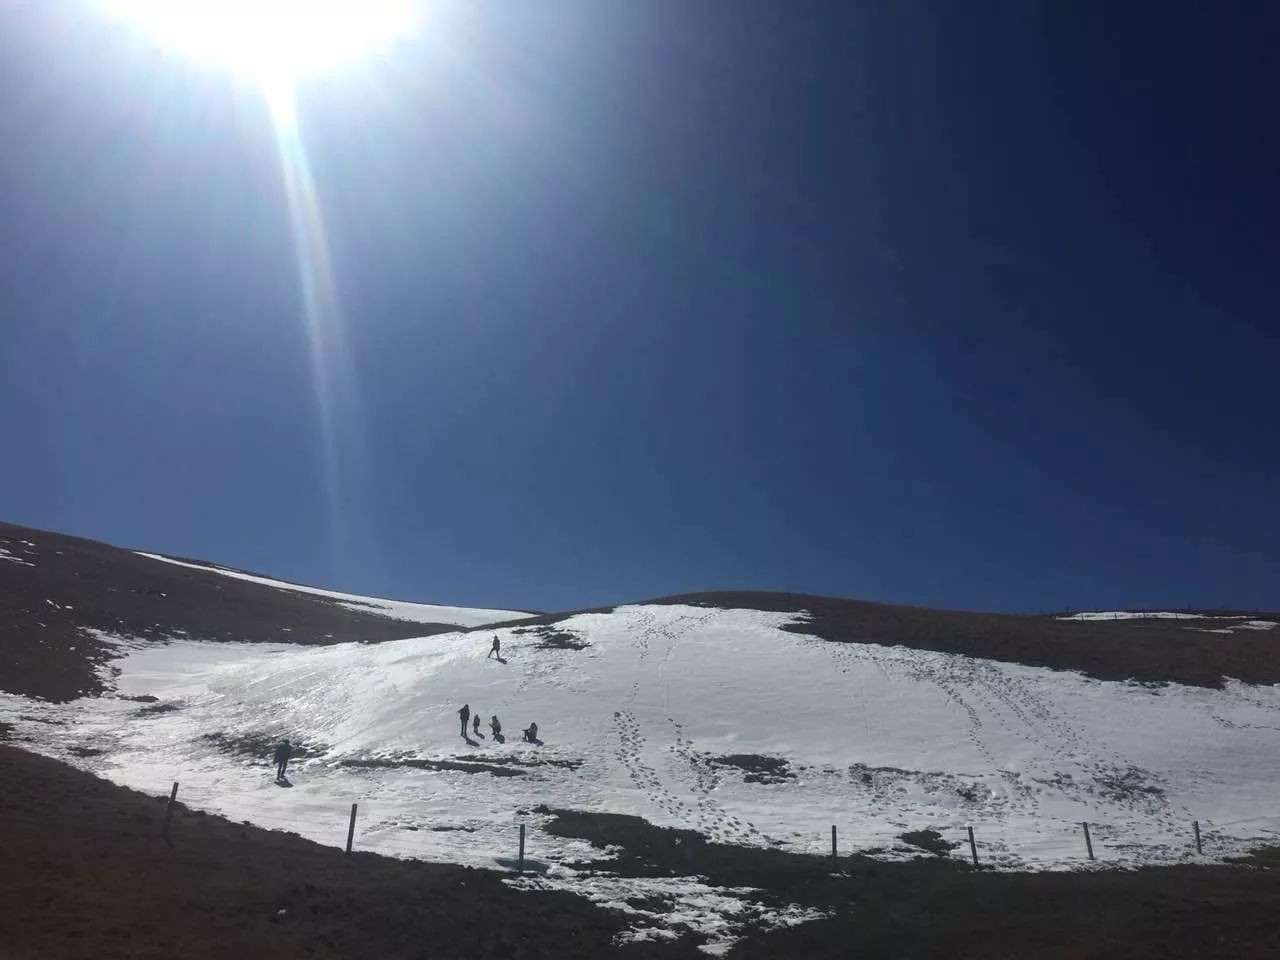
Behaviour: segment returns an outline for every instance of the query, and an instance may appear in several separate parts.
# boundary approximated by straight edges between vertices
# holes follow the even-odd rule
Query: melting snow
[[[1244,616],[1208,616],[1197,614],[1180,612],[1154,611],[1141,612],[1135,611],[1105,611],[1103,612],[1084,612],[1056,618],[1060,620],[1094,621],[1140,619],[1167,619],[1190,620],[1223,619],[1248,619]]]
[[[4,560],[14,562],[23,565],[35,567],[35,563],[22,557],[16,556],[12,553],[4,546],[0,546],[0,560]],[[26,552],[30,555],[30,551]]]
[[[618,939],[622,942],[664,939],[674,939],[680,935],[671,927],[685,927],[707,939],[701,949],[713,955],[723,954],[739,937],[743,927],[774,929],[825,917],[822,911],[790,905],[768,906],[751,899],[758,891],[751,887],[725,888],[710,886],[697,877],[660,878],[656,879],[600,876],[580,877],[568,869],[543,877],[524,877],[508,880],[508,884],[519,889],[560,890],[577,893],[600,905],[635,917],[638,923]],[[662,910],[649,910],[633,905],[636,900],[643,902],[662,901]]]
[[[887,858],[913,856],[896,838],[906,830],[932,827],[955,842],[972,823],[984,862],[1008,869],[1076,869],[1084,863],[1080,821],[1090,822],[1095,850],[1103,863],[1130,865],[1194,860],[1190,821],[1200,820],[1207,860],[1237,853],[1256,840],[1280,837],[1273,796],[1280,777],[1280,688],[1228,682],[1224,689],[1103,682],[1072,673],[904,648],[827,642],[781,630],[788,614],[663,605],[621,607],[610,613],[578,615],[556,626],[590,643],[582,649],[546,649],[539,634],[500,630],[506,666],[488,658],[489,635],[452,633],[372,645],[329,646],[121,642],[117,693],[160,698],[148,707],[113,696],[56,705],[0,693],[0,716],[35,748],[128,786],[158,794],[180,780],[180,798],[193,806],[337,845],[344,843],[350,802],[360,802],[356,845],[382,853],[491,866],[514,859],[519,823],[529,825],[528,856],[551,866],[540,880],[612,903],[646,882],[575,874],[571,865],[603,856],[588,844],[541,831],[537,805],[639,815],[658,825],[696,829],[721,842],[823,853],[836,823],[842,851],[871,850]],[[712,889],[694,880],[660,883],[708,931],[720,922],[727,943],[736,917],[754,909],[749,892]],[[497,712],[508,735],[506,745],[461,740],[456,711],[465,700],[484,719]],[[269,747],[286,735],[307,752],[291,766],[292,790],[272,783]],[[518,743],[519,730],[537,720],[545,747]],[[639,916],[635,936],[651,937],[649,917]],[[73,746],[102,750],[100,757],[76,758]]]

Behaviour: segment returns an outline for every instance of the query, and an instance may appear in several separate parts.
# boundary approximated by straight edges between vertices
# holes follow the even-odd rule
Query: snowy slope
[[[342,844],[350,802],[360,803],[359,846],[395,854],[488,865],[513,857],[517,822],[530,824],[529,856],[558,865],[593,856],[585,844],[541,833],[536,805],[639,815],[657,824],[693,828],[726,842],[821,852],[837,823],[843,848],[893,852],[900,832],[932,826],[955,840],[972,823],[985,861],[1009,868],[1073,868],[1084,864],[1080,821],[1090,821],[1099,859],[1112,865],[1192,860],[1191,820],[1200,820],[1208,859],[1237,853],[1249,839],[1275,837],[1274,791],[1280,780],[1280,689],[1231,683],[1223,690],[1096,681],[1077,674],[897,647],[826,642],[778,629],[792,614],[640,604],[572,618],[556,628],[589,645],[580,649],[549,647],[546,633],[502,629],[504,665],[487,658],[488,634],[445,634],[373,645],[317,647],[122,643],[118,693],[159,697],[153,705],[110,697],[57,705],[0,695],[0,717],[35,747],[126,785],[160,794],[176,779],[187,803],[262,825],[291,829],[324,843]],[[295,765],[292,790],[273,786],[264,753],[272,739],[286,734],[313,754]],[[460,738],[456,710],[465,701],[484,717],[498,713],[510,740],[470,747]],[[566,865],[544,880],[608,900],[604,879],[579,877]],[[777,759],[762,783],[721,758],[737,754]],[[518,744],[519,729],[537,720],[545,747]],[[689,884],[689,903],[733,896]],[[489,765],[458,770],[429,767],[457,758]]]
[[[463,627],[470,627],[531,617],[536,615],[520,611],[457,607],[400,601],[342,593],[272,579],[216,566],[184,562],[161,555],[135,551],[140,556],[174,565],[217,574],[278,589],[333,599],[342,607],[358,612],[375,613],[393,619],[417,623],[452,624]]]

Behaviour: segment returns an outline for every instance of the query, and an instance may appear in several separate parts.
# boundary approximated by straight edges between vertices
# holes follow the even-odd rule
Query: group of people
[[[472,717],[469,704],[465,704],[458,712],[461,722],[461,734],[463,738],[469,740],[467,728],[469,716],[471,718],[473,735],[477,737],[484,737],[480,732],[481,719],[478,713]],[[492,645],[485,659],[496,658],[501,664],[508,662],[502,658],[500,637],[496,634],[492,638]],[[534,722],[522,732],[522,739],[526,742],[536,744],[542,744],[538,737],[538,725]],[[493,714],[489,723],[494,741],[505,744],[505,739],[501,733],[501,725],[497,716]]]
[[[284,738],[276,747],[273,758],[276,768],[276,781],[287,785],[286,772],[293,750],[289,740]],[[469,704],[464,704],[458,712],[461,723],[461,736],[469,741],[468,724],[471,723],[471,733],[478,738],[484,738],[480,731],[481,719],[479,714],[472,715]],[[493,740],[499,743],[506,743],[499,719],[496,714],[490,717],[489,724]],[[533,721],[522,733],[523,742],[541,745],[542,741],[538,737],[538,725]],[[495,657],[502,663],[506,663],[501,654],[501,642],[498,636],[494,635],[487,659]]]
[[[469,719],[471,724],[471,734],[481,739],[484,735],[480,732],[481,718],[480,713],[472,714],[469,704],[464,704],[458,711],[461,727],[460,731],[463,738],[469,741],[468,726]],[[499,718],[494,714],[489,721],[492,737],[497,743],[505,743]],[[522,739],[526,742],[540,744],[538,737],[538,726],[534,721],[522,733]]]

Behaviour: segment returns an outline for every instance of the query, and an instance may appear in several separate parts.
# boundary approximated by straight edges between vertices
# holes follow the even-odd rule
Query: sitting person
[[[535,721],[523,732],[523,737],[526,742],[535,743],[539,742],[538,739],[538,727]]]

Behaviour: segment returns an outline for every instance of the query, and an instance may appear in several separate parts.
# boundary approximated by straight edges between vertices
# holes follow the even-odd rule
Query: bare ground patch
[[[499,777],[509,777],[524,776],[527,771],[487,762],[473,762],[445,759],[407,758],[398,759],[373,758],[343,760],[340,765],[344,767],[370,769],[395,768],[409,768],[441,772],[448,771],[463,772],[473,774],[484,773]]]
[[[709,757],[708,762],[715,766],[736,768],[744,772],[743,778],[746,782],[774,784],[796,779],[796,775],[790,770],[788,761],[782,758],[765,756],[756,754],[735,754]]]
[[[515,629],[512,633],[521,634],[531,634],[540,638],[540,642],[536,645],[534,649],[551,650],[581,650],[589,647],[590,643],[571,631],[546,624],[535,626]]]

